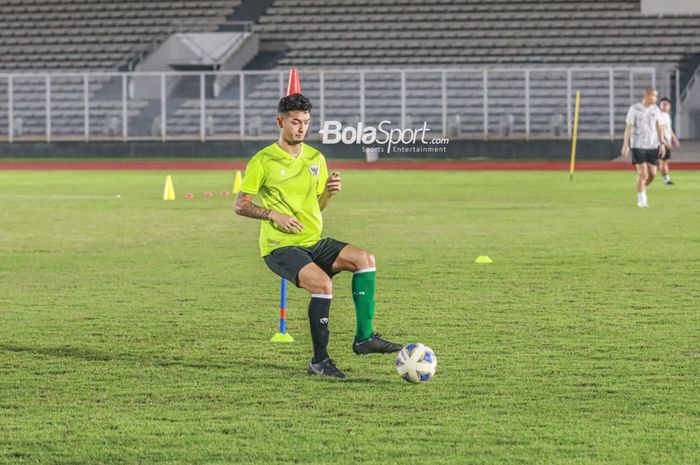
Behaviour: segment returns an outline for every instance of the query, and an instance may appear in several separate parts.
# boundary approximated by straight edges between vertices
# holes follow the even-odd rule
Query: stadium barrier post
[[[401,97],[400,101],[401,105],[401,116],[400,114],[401,122],[401,130],[406,129],[406,70],[401,70],[400,73],[400,81]]]
[[[631,68],[628,71],[628,82],[629,100],[631,104],[634,100],[634,95],[635,91],[634,86],[634,72]]]
[[[360,120],[364,125],[365,121],[365,113],[366,109],[365,96],[365,71],[360,69],[359,75],[360,81],[359,86],[360,84],[360,92],[359,90],[360,98]]]
[[[14,138],[14,109],[13,111],[14,104],[13,99],[14,101],[13,76],[9,74],[8,79],[8,140],[11,144]]]
[[[525,124],[526,140],[529,140],[530,136],[530,70],[526,68],[524,72],[525,86]]]
[[[45,77],[45,102],[46,120],[45,122],[46,126],[45,130],[46,132],[45,136],[47,144],[51,142],[51,131],[52,133],[51,124],[52,124],[51,119],[51,76],[47,73]]]
[[[239,76],[240,81],[239,90],[239,106],[240,104],[239,113],[239,134],[242,141],[245,135],[245,84],[244,73],[240,71]]]
[[[609,70],[609,130],[609,134],[610,140],[614,140],[614,71],[611,67]]]
[[[284,86],[283,82],[284,80],[284,76],[282,71],[281,70],[278,74],[279,99],[280,98],[284,97]]]
[[[488,120],[488,72],[485,68],[482,73],[483,85],[483,132],[484,140],[488,139],[488,133],[489,129]]]
[[[205,127],[205,88],[206,82],[204,73],[200,73],[199,77],[200,91],[200,96],[199,100],[200,108],[200,141],[204,142],[206,137],[205,132],[206,132]]]
[[[443,69],[441,72],[441,105],[442,115],[441,113],[442,121],[442,133],[443,137],[448,137],[447,118],[447,92],[446,71]]]
[[[567,69],[567,102],[566,106],[567,110],[566,115],[567,113],[567,137],[571,137],[572,135],[571,105],[572,81],[572,74],[571,69]]]
[[[122,140],[125,141],[127,140],[128,130],[127,109],[127,74],[121,74],[121,81],[122,87],[121,91],[122,105],[121,111],[122,125]]]
[[[160,110],[161,118],[160,130],[161,140],[163,143],[166,140],[167,122],[166,110],[167,106],[166,83],[166,76],[164,72],[160,76],[160,88],[161,106]]]
[[[88,142],[89,140],[90,125],[89,116],[89,79],[87,73],[83,73],[83,94],[84,116],[84,142]]]
[[[319,71],[319,112],[320,110],[319,116],[321,122],[325,121],[325,77],[323,71]]]
[[[681,105],[680,90],[680,73],[679,68],[675,68],[675,118],[673,122],[675,127],[675,131],[677,135],[681,138],[685,136],[681,127],[680,122],[681,115],[682,111]]]

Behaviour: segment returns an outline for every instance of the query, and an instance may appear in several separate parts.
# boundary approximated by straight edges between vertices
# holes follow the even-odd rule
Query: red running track
[[[527,161],[417,161],[395,162],[391,161],[372,163],[360,161],[330,161],[329,166],[333,169],[384,170],[462,171],[569,171],[569,162]],[[23,161],[0,162],[0,170],[157,170],[161,171],[190,170],[243,170],[246,162],[202,161],[73,161],[69,162]],[[632,164],[623,162],[597,161],[593,162],[577,162],[576,171],[610,171],[633,170]],[[700,170],[700,162],[673,162],[672,170]]]

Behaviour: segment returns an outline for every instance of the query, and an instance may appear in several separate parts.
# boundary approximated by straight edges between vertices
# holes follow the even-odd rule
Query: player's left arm
[[[663,128],[659,119],[657,119],[656,124],[656,128],[660,143],[659,152],[660,157],[665,157],[666,153],[666,146],[667,142],[665,139]]]
[[[673,130],[671,130],[671,136],[672,140],[667,142],[672,143],[677,147],[681,145],[680,141]]]
[[[341,182],[341,178],[340,173],[336,172],[332,172],[328,177],[326,181],[324,191],[318,196],[319,206],[323,211],[330,201],[330,199],[340,191],[342,187]]]

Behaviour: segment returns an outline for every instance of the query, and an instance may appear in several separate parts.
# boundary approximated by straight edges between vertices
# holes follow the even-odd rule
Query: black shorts
[[[332,266],[343,248],[349,244],[330,238],[325,238],[310,247],[291,246],[283,247],[274,250],[263,258],[268,267],[276,274],[281,277],[286,279],[299,287],[298,278],[299,271],[305,266],[312,262],[319,266],[330,278],[339,272],[333,272]]]
[[[658,166],[659,164],[659,149],[640,149],[632,148],[632,163],[634,164],[649,163]]]
[[[666,153],[665,157],[659,159],[666,161],[670,160],[671,158],[671,149],[667,148],[666,149]]]

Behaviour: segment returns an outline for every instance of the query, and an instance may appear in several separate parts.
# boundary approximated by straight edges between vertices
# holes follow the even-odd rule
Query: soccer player
[[[661,125],[663,129],[666,143],[666,155],[660,159],[660,169],[663,176],[664,184],[669,185],[674,185],[669,174],[669,164],[671,157],[671,151],[672,145],[680,146],[680,142],[672,129],[672,124],[670,114],[671,106],[671,102],[666,96],[660,100],[661,120]]]
[[[341,178],[339,173],[328,174],[325,158],[319,151],[303,143],[310,122],[312,106],[308,98],[300,94],[293,94],[280,99],[276,121],[281,133],[278,141],[262,149],[249,160],[235,206],[236,214],[262,220],[259,241],[262,258],[273,272],[311,293],[308,312],[314,356],[306,371],[310,374],[342,379],[346,377],[335,365],[327,352],[329,312],[333,292],[331,278],[340,271],[352,271],[352,292],[356,315],[356,332],[352,350],[357,354],[398,352],[403,346],[383,339],[373,330],[372,323],[375,311],[375,257],[367,251],[332,238],[321,238],[322,226],[322,212],[334,196],[341,191]],[[255,194],[259,194],[262,206],[253,203]]]
[[[666,143],[660,121],[660,111],[656,103],[658,96],[656,89],[649,87],[644,90],[643,100],[631,106],[628,111],[626,118],[626,126],[623,145],[621,152],[623,159],[628,159],[630,154],[630,147],[632,154],[632,160],[637,172],[636,182],[637,192],[637,205],[641,208],[648,207],[646,188],[654,180],[659,162],[659,156],[664,157],[666,152]]]

